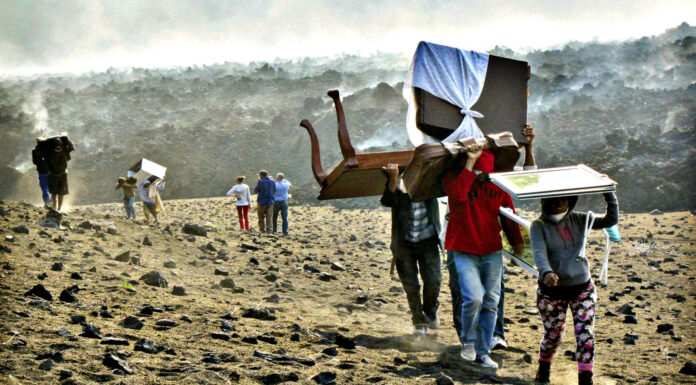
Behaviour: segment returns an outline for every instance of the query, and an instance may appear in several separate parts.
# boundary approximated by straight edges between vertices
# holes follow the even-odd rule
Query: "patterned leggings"
[[[574,299],[570,300],[554,299],[542,293],[540,289],[537,290],[537,304],[544,327],[544,335],[540,345],[539,361],[551,362],[558,347],[561,343],[565,328],[565,320],[568,307],[570,307],[573,318],[574,328],[577,344],[575,357],[578,363],[578,369],[591,371],[593,366],[594,352],[594,317],[597,298],[594,283],[591,279],[589,285]]]

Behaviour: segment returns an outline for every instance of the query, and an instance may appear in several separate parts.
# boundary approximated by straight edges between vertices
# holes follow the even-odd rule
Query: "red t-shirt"
[[[447,173],[442,181],[444,190],[448,197],[450,213],[446,234],[445,245],[445,250],[452,250],[481,256],[502,250],[501,223],[505,226],[505,231],[511,245],[518,245],[523,243],[519,225],[509,220],[501,218],[501,222],[498,221],[500,207],[508,207],[515,211],[511,196],[491,182],[475,183],[477,175],[473,172],[463,169],[459,175],[452,172]]]

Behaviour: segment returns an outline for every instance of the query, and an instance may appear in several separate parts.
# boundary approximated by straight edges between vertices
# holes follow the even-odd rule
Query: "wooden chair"
[[[321,187],[319,200],[347,198],[381,195],[389,178],[381,168],[389,163],[398,164],[400,170],[404,170],[409,163],[414,152],[413,150],[357,154],[350,141],[344,112],[338,90],[331,90],[326,94],[333,99],[336,111],[338,126],[338,139],[342,154],[344,159],[328,174],[324,171],[321,161],[319,144],[314,128],[308,120],[302,120],[300,125],[306,129],[310,137],[311,145],[311,162],[313,175]]]

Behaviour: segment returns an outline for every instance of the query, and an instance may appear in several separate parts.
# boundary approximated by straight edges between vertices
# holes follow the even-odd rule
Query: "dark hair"
[[[267,177],[268,176],[268,172],[266,170],[263,170],[259,171],[259,176],[263,177]]]
[[[498,172],[503,171],[512,171],[514,167],[520,156],[519,149],[512,147],[501,147],[493,150],[495,156],[494,165],[494,171]]]
[[[137,179],[132,176],[126,179],[126,182],[130,184],[133,184],[137,182]]]
[[[244,181],[246,177],[244,176],[238,176],[236,179],[237,182],[242,182]]]

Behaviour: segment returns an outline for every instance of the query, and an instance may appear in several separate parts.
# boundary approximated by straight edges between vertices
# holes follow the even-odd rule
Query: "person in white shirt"
[[[159,194],[164,188],[166,183],[164,179],[159,179],[154,182],[151,182],[147,179],[145,179],[137,185],[137,186],[142,203],[143,201],[143,206],[146,223],[149,223],[149,216],[152,215],[156,224],[158,224],[158,211],[163,211],[163,208]]]
[[[249,222],[248,215],[250,208],[251,199],[249,186],[243,183],[245,179],[245,176],[241,176],[236,179],[236,184],[225,194],[228,196],[234,196],[236,200],[236,205],[240,226],[242,230],[249,231]]]

